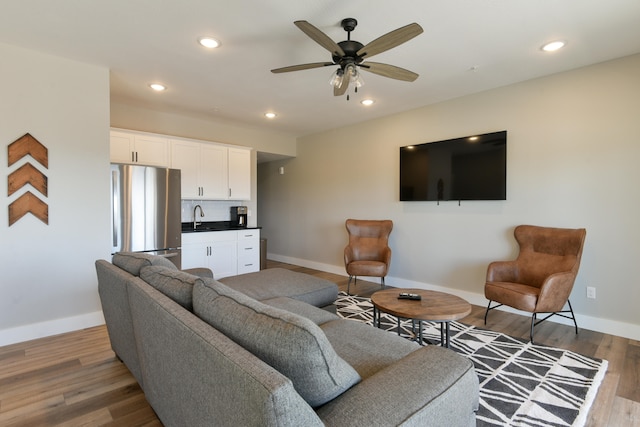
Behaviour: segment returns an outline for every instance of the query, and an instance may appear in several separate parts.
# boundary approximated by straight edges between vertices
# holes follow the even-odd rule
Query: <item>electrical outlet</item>
[[[594,287],[587,287],[586,290],[586,294],[587,298],[592,299],[596,299],[596,288]]]

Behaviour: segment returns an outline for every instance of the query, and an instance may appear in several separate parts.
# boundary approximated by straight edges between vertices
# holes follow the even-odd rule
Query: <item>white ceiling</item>
[[[202,117],[237,121],[250,126],[264,126],[298,136],[356,123],[473,93],[640,52],[640,1],[636,0],[236,0],[4,0],[0,12],[0,42],[110,68],[111,72],[111,96],[113,101]],[[415,21],[424,28],[424,33],[400,46],[376,56],[374,61],[403,67],[421,75],[413,84],[364,72],[365,86],[347,102],[345,97],[334,97],[328,82],[334,66],[274,75],[270,69],[310,62],[330,61],[330,54],[293,25],[294,20],[307,20],[338,42],[347,38],[339,23],[346,17],[356,18],[359,23],[351,38],[366,44],[381,35]],[[208,34],[221,40],[223,47],[210,52],[197,44],[198,37]],[[555,38],[568,41],[566,48],[552,54],[541,52],[540,45]],[[155,94],[146,86],[152,82],[163,82],[169,90]],[[359,101],[367,96],[377,101],[371,108],[360,105]],[[275,111],[279,117],[269,121],[262,116],[267,111]]]

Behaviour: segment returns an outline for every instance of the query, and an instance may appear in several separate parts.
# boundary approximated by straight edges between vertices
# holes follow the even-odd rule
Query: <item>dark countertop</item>
[[[207,232],[226,231],[235,230],[256,229],[260,229],[260,227],[242,227],[234,225],[229,221],[212,221],[208,222],[200,222],[194,231],[193,222],[182,223],[182,233],[201,232]]]

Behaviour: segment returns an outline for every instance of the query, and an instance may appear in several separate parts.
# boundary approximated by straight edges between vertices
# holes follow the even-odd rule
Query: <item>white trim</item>
[[[35,339],[64,333],[100,325],[105,323],[102,311],[98,311],[90,313],[48,321],[26,325],[4,330],[0,330],[0,346],[3,346]]]
[[[578,325],[580,329],[586,329],[608,334],[636,340],[640,340],[640,325],[623,322],[579,314],[574,311]],[[397,277],[387,276],[384,283],[388,286],[403,288],[414,288],[432,290],[450,293],[458,296],[466,300],[471,304],[486,307],[487,301],[483,294],[453,289],[445,287],[398,278]],[[344,266],[338,266],[327,264],[269,253],[267,258],[273,260],[340,275],[346,276]],[[573,326],[572,320],[557,316],[553,316],[548,320],[558,323]],[[504,306],[497,309],[512,313],[523,315],[524,312],[513,309],[509,307]],[[371,281],[376,282],[378,278],[372,278]]]

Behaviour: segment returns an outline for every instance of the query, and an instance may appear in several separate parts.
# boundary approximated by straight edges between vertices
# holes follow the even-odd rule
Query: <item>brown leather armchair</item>
[[[585,229],[550,228],[527,225],[520,225],[515,228],[514,235],[520,249],[517,260],[493,262],[488,266],[485,287],[485,296],[489,301],[484,319],[485,324],[490,310],[504,305],[532,313],[530,336],[531,342],[534,342],[534,326],[554,315],[572,319],[577,333],[578,327],[569,299],[579,267],[586,233]],[[541,320],[537,320],[537,313],[549,314]],[[562,310],[567,303],[569,310]],[[491,307],[493,301],[499,304]]]
[[[349,276],[347,292],[349,294],[351,281],[354,279],[354,285],[357,284],[357,276],[381,277],[381,287],[385,285],[384,280],[389,268],[391,257],[391,250],[388,245],[388,239],[393,227],[392,220],[365,220],[347,219],[345,224],[349,235],[349,242],[344,251],[344,259],[346,271]]]

